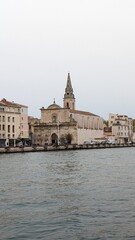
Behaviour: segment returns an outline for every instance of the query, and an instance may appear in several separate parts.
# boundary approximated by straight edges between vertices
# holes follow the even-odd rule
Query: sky
[[[0,95],[0,99],[4,98],[28,106],[29,115],[35,117],[40,117],[40,107],[47,107],[53,103],[54,97],[57,104],[63,107],[63,100],[66,84],[68,72],[70,73],[73,88],[76,100],[76,109],[81,110],[88,111],[107,119],[110,112],[127,115],[135,119],[135,110],[134,106],[135,92],[135,0],[0,0]]]

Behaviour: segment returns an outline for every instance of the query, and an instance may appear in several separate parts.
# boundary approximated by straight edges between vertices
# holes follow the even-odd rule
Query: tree
[[[71,144],[72,140],[72,134],[68,133],[67,135],[66,133],[66,140],[68,144]]]
[[[108,120],[104,120],[103,122],[106,127],[110,126],[109,125],[109,121]]]

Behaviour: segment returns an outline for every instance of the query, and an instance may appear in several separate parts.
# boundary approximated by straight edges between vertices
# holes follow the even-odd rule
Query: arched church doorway
[[[51,137],[52,144],[57,144],[58,142],[58,137],[56,133],[53,133]]]

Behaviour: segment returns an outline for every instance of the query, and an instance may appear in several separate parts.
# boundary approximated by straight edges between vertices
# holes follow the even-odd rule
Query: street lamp
[[[59,120],[57,121],[58,131],[58,146],[59,144],[59,139],[60,135],[59,137],[60,132],[59,125]]]
[[[14,147],[16,147],[16,140],[14,135]]]

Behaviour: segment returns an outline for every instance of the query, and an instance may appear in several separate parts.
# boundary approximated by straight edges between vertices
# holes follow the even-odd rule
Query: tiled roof
[[[76,110],[70,110],[71,113],[79,114],[83,115],[94,116],[98,117],[99,116],[92,113],[84,111]]]
[[[7,106],[2,102],[0,101],[0,106]]]
[[[7,101],[6,99],[2,99],[0,102],[0,105],[2,106],[13,107],[17,107],[19,108],[24,107],[28,107],[24,105],[23,105],[13,102]]]
[[[114,120],[119,121],[127,121],[127,119],[117,118]]]

